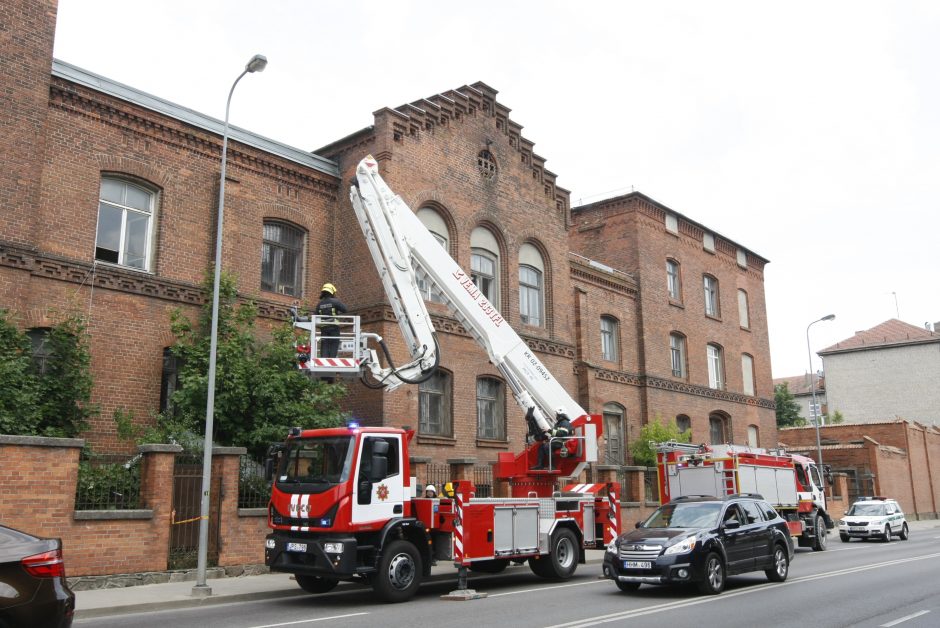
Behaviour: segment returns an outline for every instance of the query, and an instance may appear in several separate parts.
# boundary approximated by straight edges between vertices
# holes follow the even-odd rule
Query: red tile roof
[[[897,319],[891,319],[870,329],[857,332],[854,336],[822,350],[818,352],[819,355],[860,349],[932,342],[940,342],[940,334],[901,321]]]

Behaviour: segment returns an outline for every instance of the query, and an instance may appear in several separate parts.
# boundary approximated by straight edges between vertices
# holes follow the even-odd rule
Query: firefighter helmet
[[[436,497],[437,493],[436,487],[432,484],[428,484],[425,489],[425,497]]]
[[[332,295],[335,295],[337,290],[335,286],[331,283],[326,283],[321,287],[321,292],[326,292]]]
[[[443,492],[445,496],[452,498],[454,497],[454,491],[452,482],[446,482],[443,487]]]

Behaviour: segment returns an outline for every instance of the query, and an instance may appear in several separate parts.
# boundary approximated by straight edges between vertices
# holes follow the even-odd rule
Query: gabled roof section
[[[869,329],[857,332],[854,336],[839,342],[818,352],[819,356],[836,353],[888,347],[928,343],[940,343],[940,335],[929,330],[906,323],[897,319],[891,319]]]
[[[224,132],[224,122],[104,77],[59,60],[53,59],[52,75],[139,106],[180,121],[191,126],[222,136]],[[229,135],[231,139],[260,150],[335,177],[339,176],[337,163],[319,156],[264,137],[229,124]]]
[[[511,109],[496,101],[497,90],[479,81],[470,85],[466,85],[391,108],[382,108],[372,113],[376,119],[386,116],[390,118],[395,141],[405,141],[409,138],[419,138],[423,134],[433,134],[437,128],[461,124],[464,119],[479,115],[495,118],[496,129],[508,137],[509,144],[519,152],[521,163],[531,169],[533,179],[544,185],[546,195],[555,199],[557,208],[567,212],[570,202],[570,191],[556,185],[557,175],[545,168],[545,159],[534,152],[534,143],[521,135],[522,126],[508,117]],[[316,150],[318,154],[336,156],[351,144],[360,140],[372,131],[374,127],[368,127]]]

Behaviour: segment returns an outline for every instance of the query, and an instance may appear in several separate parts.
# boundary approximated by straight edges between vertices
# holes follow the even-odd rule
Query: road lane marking
[[[301,624],[340,619],[370,614],[366,612],[361,612],[359,613],[353,613],[335,616],[287,622],[272,624],[268,624],[251,627],[252,628],[274,628]]]
[[[639,617],[650,614],[709,603],[733,597],[759,592],[772,587],[781,587],[854,573],[921,560],[940,557],[940,552],[916,557],[886,561],[807,576],[788,580],[782,583],[768,583],[716,596],[665,603],[616,613],[586,618],[561,624],[552,625],[546,628],[584,628],[595,625]]]
[[[917,617],[924,615],[930,612],[929,610],[923,610],[918,612],[911,614],[888,623],[882,624],[879,628],[889,628],[896,625]]]
[[[543,592],[549,590],[559,589],[603,583],[605,583],[606,579],[593,580],[593,581],[556,585],[545,587],[540,587],[529,589],[492,594],[488,594],[489,598],[536,592]]]

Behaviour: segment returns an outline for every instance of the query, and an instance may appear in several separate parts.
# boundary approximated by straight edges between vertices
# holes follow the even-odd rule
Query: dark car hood
[[[664,545],[670,544],[670,541],[678,537],[694,534],[698,530],[693,530],[681,528],[637,528],[625,534],[620,537],[621,543],[640,543]]]

